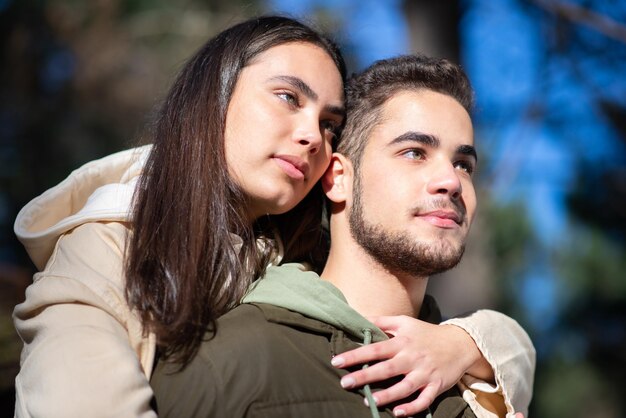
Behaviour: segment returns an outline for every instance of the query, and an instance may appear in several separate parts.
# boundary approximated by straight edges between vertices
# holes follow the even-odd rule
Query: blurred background
[[[449,0],[444,2],[419,0],[264,0],[252,1],[218,0],[0,0],[0,416],[11,416],[14,402],[13,380],[18,370],[21,344],[10,321],[13,306],[20,302],[35,270],[12,231],[13,220],[23,204],[65,178],[71,170],[88,161],[132,146],[186,58],[212,35],[241,20],[259,13],[281,12],[298,17],[332,35],[342,45],[351,71],[358,71],[377,59],[418,51],[463,64],[476,88],[477,108],[474,117],[480,165],[476,180],[479,194],[479,213],[463,263],[450,273],[431,279],[431,290],[440,301],[445,314],[452,315],[479,308],[493,308],[512,316],[525,327],[537,347],[538,362],[530,417],[579,417],[618,418],[626,415],[626,168],[626,2],[614,0]]]

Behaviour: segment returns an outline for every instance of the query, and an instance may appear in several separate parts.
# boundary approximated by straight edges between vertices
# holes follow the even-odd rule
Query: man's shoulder
[[[315,319],[309,318],[299,313],[277,306],[261,303],[245,303],[239,305],[222,316],[217,320],[213,329],[206,333],[206,337],[192,363],[203,364],[219,373],[223,372],[224,365],[232,358],[238,358],[239,367],[261,368],[265,366],[259,363],[259,358],[263,358],[266,364],[271,364],[273,358],[280,358],[284,354],[286,344],[292,350],[309,352],[309,348],[301,342],[308,340],[307,335],[311,335],[313,339],[317,339],[326,334],[329,338],[322,338],[321,343],[327,344],[332,334],[337,328]]]
[[[197,358],[202,361],[207,362],[220,363],[223,358],[236,356],[239,360],[245,361],[247,353],[256,351],[258,347],[267,344],[271,344],[277,340],[276,331],[267,320],[262,310],[251,304],[241,304],[220,317],[215,323],[215,327],[207,332],[205,341],[201,346]]]
[[[330,336],[310,329],[323,329],[323,324],[317,328],[312,328],[316,322],[284,308],[263,304],[242,304],[219,318],[213,331],[208,333],[197,354],[183,370],[177,370],[174,364],[159,364],[151,381],[161,416],[195,416],[197,411],[208,412],[203,416],[218,416],[222,412],[235,416],[245,416],[247,408],[252,406],[273,411],[277,408],[307,408],[308,403],[316,399],[330,399],[335,385],[340,395],[344,392],[338,385],[339,377],[330,364],[331,352],[329,345]],[[242,378],[242,376],[254,376],[254,378]],[[304,393],[299,388],[308,388]],[[181,406],[181,398],[185,407]]]
[[[259,379],[240,378],[244,376],[260,376],[265,362],[259,358],[259,350],[270,352],[269,344],[273,338],[267,328],[268,323],[259,309],[251,305],[240,305],[218,319],[213,330],[209,331],[192,360],[182,370],[179,364],[168,360],[160,361],[155,369],[150,382],[154,392],[159,416],[168,417],[223,416],[226,412],[232,416],[244,416],[244,410],[239,408],[253,401],[253,396],[260,388]]]

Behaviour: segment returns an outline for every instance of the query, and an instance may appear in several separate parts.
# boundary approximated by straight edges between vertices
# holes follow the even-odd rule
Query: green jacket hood
[[[303,315],[329,324],[360,340],[365,339],[364,330],[371,330],[373,343],[387,339],[386,334],[348,305],[347,301],[339,289],[329,282],[322,280],[315,272],[307,271],[303,265],[295,263],[289,263],[279,266],[272,266],[267,269],[264,277],[258,280],[251,285],[242,301],[244,303],[264,303],[273,305],[297,312]]]

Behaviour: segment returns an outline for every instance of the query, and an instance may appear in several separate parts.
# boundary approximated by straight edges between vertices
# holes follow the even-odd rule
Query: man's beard
[[[369,222],[363,214],[363,204],[361,200],[362,193],[360,175],[356,173],[353,195],[353,206],[349,214],[349,222],[351,234],[357,243],[376,261],[383,267],[393,273],[403,273],[416,277],[426,277],[449,270],[456,266],[461,260],[465,247],[464,243],[458,246],[452,245],[442,238],[438,243],[420,242],[408,234],[400,232],[392,232],[385,230],[383,226]]]

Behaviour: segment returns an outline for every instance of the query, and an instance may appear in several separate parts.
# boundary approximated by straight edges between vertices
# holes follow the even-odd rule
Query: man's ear
[[[339,153],[333,153],[329,166],[322,178],[322,186],[325,193],[329,200],[336,203],[340,203],[346,201],[347,197],[351,195],[352,189],[353,170],[352,163],[343,155]]]

